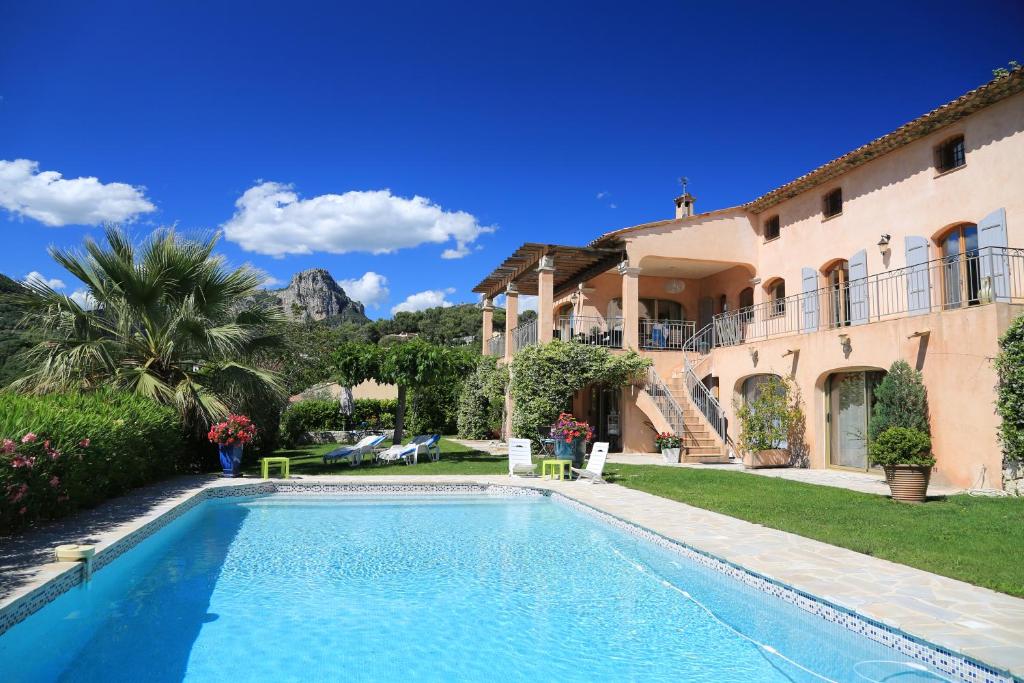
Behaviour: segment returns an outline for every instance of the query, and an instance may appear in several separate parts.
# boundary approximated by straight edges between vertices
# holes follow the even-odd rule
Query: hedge
[[[1024,463],[1024,315],[1014,320],[999,341],[1001,349],[995,360],[995,365],[998,375],[998,391],[995,410],[1001,419],[999,435],[1006,463]]]
[[[0,392],[0,533],[7,534],[40,521],[59,517],[180,471],[186,461],[187,451],[182,426],[174,409],[131,394],[102,391],[89,394],[56,394],[39,397]]]
[[[339,411],[340,406],[338,400],[321,400],[317,399],[298,402],[288,407],[281,415],[280,437],[289,446],[297,445],[305,433],[319,431],[335,431],[359,428],[364,422],[369,428],[389,429],[394,427],[394,418],[397,402],[393,399],[356,399],[353,404],[353,412],[351,416],[342,415]]]

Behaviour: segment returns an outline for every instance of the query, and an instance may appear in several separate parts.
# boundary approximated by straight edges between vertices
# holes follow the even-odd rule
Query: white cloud
[[[596,199],[600,200],[604,198],[610,194],[608,191],[601,191],[596,194]]]
[[[411,312],[423,310],[436,307],[452,307],[454,304],[446,299],[446,295],[453,294],[456,290],[453,288],[448,288],[444,290],[428,290],[416,293],[409,296],[402,302],[392,308],[391,313],[393,314],[404,311]]]
[[[235,203],[236,213],[223,226],[226,237],[248,251],[279,257],[289,254],[368,252],[382,254],[427,243],[441,244],[454,240],[455,247],[444,250],[443,258],[460,258],[470,252],[469,246],[482,234],[495,231],[493,227],[481,225],[473,215],[462,211],[448,211],[424,197],[403,198],[391,194],[390,190],[350,191],[343,194],[326,194],[302,200],[290,185],[273,182],[261,182],[246,191]]]
[[[54,171],[39,171],[39,163],[24,158],[12,161],[0,160],[0,206],[14,214],[31,218],[53,228],[70,224],[97,225],[108,222],[121,222],[130,220],[140,214],[155,211],[156,207],[145,197],[145,188],[121,183],[101,183],[96,177],[63,178],[61,173]]]
[[[615,209],[617,208],[617,204],[613,203],[610,203],[608,208]]]
[[[88,290],[82,289],[77,289],[68,297],[83,309],[90,310],[96,307],[97,303],[96,299],[91,294]]]
[[[286,284],[286,282],[275,277],[267,275],[261,286],[264,289],[280,288],[282,286]]]
[[[338,283],[350,297],[377,310],[387,299],[390,293],[387,284],[387,278],[377,273],[370,271],[357,279],[339,280]]]
[[[64,289],[66,285],[63,281],[57,278],[47,278],[37,271],[33,271],[26,275],[23,281],[27,284],[40,284],[56,290]]]

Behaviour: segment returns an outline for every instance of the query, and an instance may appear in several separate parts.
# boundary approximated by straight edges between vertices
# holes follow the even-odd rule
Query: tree
[[[904,427],[918,430],[930,436],[929,417],[926,389],[920,372],[910,367],[905,361],[899,360],[891,365],[887,374],[874,391],[876,402],[869,423],[869,436],[872,441],[891,427]]]
[[[353,386],[369,379],[385,384],[395,384],[398,392],[393,443],[401,443],[403,436],[405,411],[409,389],[432,386],[461,381],[461,377],[473,368],[472,357],[464,351],[431,344],[415,337],[411,340],[376,346],[370,344],[348,343],[338,348],[334,355],[336,375],[342,383]]]
[[[212,254],[218,238],[186,239],[167,229],[157,230],[138,246],[116,227],[106,229],[106,246],[87,239],[83,251],[49,249],[53,259],[85,284],[95,306],[86,307],[40,282],[29,283],[24,302],[40,330],[41,340],[27,352],[34,369],[13,384],[17,390],[38,393],[95,389],[107,386],[126,390],[176,408],[185,426],[196,435],[231,412],[280,402],[284,392],[277,374],[247,363],[259,351],[280,341],[271,331],[282,319],[279,309],[249,307],[265,276],[249,267],[230,269],[222,257]]]
[[[1005,461],[1009,463],[1024,463],[1024,315],[1014,320],[999,341],[1000,351],[995,360],[995,365],[998,375],[998,390],[995,410],[1001,419],[999,434]]]

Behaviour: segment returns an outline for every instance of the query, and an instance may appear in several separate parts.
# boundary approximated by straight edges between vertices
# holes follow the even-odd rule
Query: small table
[[[285,479],[290,478],[290,459],[287,457],[266,457],[261,459],[261,474],[264,479],[269,478],[269,467],[273,464],[281,467],[281,478]]]
[[[552,479],[556,478],[559,480],[569,477],[570,468],[573,461],[568,459],[546,459],[542,461],[542,477],[548,476],[548,470],[550,469],[550,475]]]

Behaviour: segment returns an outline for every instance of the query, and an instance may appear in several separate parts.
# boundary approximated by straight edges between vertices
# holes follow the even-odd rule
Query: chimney
[[[695,214],[695,197],[688,192],[684,192],[683,194],[675,198],[675,217],[677,220],[689,217]]]

